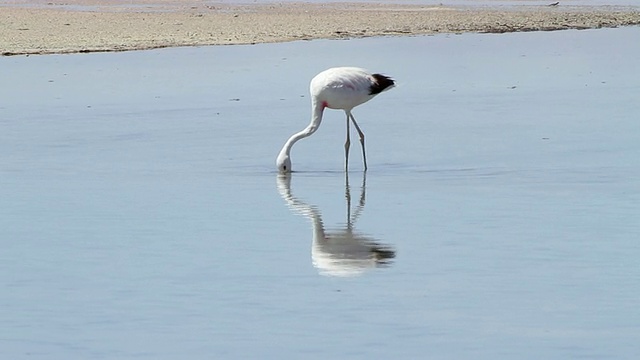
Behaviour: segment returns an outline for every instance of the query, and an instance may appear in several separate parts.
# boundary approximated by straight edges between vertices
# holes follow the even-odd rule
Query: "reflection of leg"
[[[363,176],[361,189],[360,206],[363,207],[364,207],[365,203],[366,187],[366,172],[363,172]]]
[[[363,160],[364,164],[364,169],[366,172],[367,168],[367,165],[365,147],[365,139],[364,134],[361,130],[352,114],[351,113],[347,114],[349,115],[359,135],[360,142],[362,147]]]
[[[361,195],[359,201],[359,203],[354,212],[352,218],[351,216],[351,221],[354,225],[357,220],[364,209],[365,204],[366,190],[366,173],[367,172],[363,171],[363,176],[361,190]]]
[[[351,225],[351,197],[350,192],[349,177],[348,172],[349,171],[345,172],[345,197],[347,205],[347,225],[350,229]]]
[[[344,146],[345,150],[345,172],[348,172],[348,162],[350,143],[350,126],[349,122],[350,114],[349,112],[345,111],[347,116],[346,121],[346,127],[347,125],[346,132],[346,141]]]

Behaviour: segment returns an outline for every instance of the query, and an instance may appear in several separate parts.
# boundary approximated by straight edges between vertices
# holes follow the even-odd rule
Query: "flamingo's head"
[[[281,153],[278,157],[276,161],[276,163],[279,173],[284,174],[290,173],[292,171],[292,167],[291,162],[289,155],[285,153]]]

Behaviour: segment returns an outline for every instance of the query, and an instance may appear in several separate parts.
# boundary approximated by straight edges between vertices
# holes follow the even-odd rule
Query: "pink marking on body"
[[[321,104],[323,108],[325,108],[329,107],[329,105],[327,101],[323,101]]]

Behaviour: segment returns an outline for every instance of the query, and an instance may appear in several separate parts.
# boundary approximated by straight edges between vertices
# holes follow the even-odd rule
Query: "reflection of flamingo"
[[[312,118],[310,123],[306,128],[290,137],[281,150],[276,160],[276,164],[280,173],[290,173],[292,170],[290,156],[291,149],[297,141],[313,134],[321,124],[324,108],[341,109],[345,111],[347,129],[345,146],[345,171],[348,171],[348,162],[350,142],[350,119],[357,130],[362,148],[362,152],[365,172],[367,168],[364,135],[351,112],[353,108],[370,100],[380,93],[394,87],[395,83],[393,79],[380,74],[372,74],[361,68],[349,67],[339,67],[326,70],[318,74],[311,80],[310,87],[312,111]]]
[[[366,176],[363,176],[360,201],[352,216],[351,211],[351,203],[350,188],[347,174],[345,188],[345,195],[347,203],[347,222],[344,227],[336,230],[325,230],[319,209],[300,200],[292,195],[290,186],[291,180],[291,175],[278,175],[277,180],[278,192],[292,210],[310,219],[313,227],[312,256],[313,265],[324,275],[339,276],[354,276],[359,275],[367,269],[388,265],[395,256],[395,252],[391,247],[379,244],[373,239],[354,230],[353,225],[364,208],[365,200]]]

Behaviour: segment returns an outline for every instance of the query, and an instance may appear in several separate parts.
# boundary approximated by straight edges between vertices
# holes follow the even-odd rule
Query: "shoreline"
[[[505,7],[469,7],[434,5],[408,5],[369,3],[294,3],[254,5],[228,5],[220,3],[174,2],[163,0],[146,0],[124,1],[71,0],[60,4],[43,2],[41,6],[29,6],[17,3],[0,7],[0,52],[3,56],[20,55],[127,51],[184,46],[229,45],[282,42],[300,40],[327,39],[345,39],[378,36],[400,36],[471,32],[490,33],[606,28],[635,25],[640,25],[640,8],[616,6],[580,6],[516,5]]]

